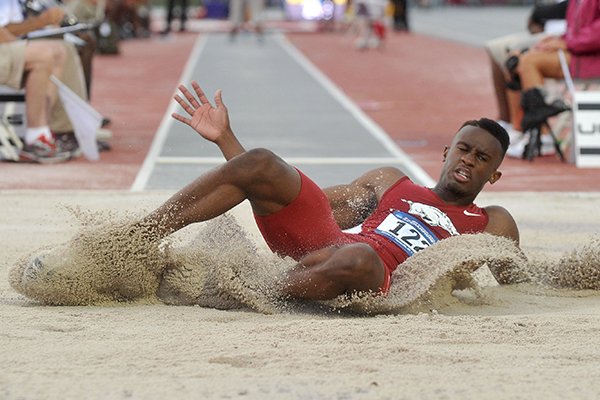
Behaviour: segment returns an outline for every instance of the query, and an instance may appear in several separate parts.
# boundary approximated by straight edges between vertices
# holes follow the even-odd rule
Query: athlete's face
[[[494,183],[501,177],[501,173],[497,170],[502,160],[502,148],[497,139],[488,132],[480,128],[472,126],[465,126],[456,134],[450,147],[444,150],[444,165],[438,186],[445,192],[450,193],[459,198],[463,197],[467,200],[472,201],[482,189],[486,182]]]

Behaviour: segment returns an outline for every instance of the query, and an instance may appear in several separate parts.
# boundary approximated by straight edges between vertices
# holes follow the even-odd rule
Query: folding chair
[[[525,153],[523,157],[524,158],[530,161],[532,161],[536,154],[541,154],[541,148],[542,144],[541,139],[543,129],[545,128],[552,138],[554,147],[561,161],[567,161],[561,148],[560,141],[548,122],[548,118],[533,127],[528,129],[527,131],[530,135],[529,143],[526,147]]]
[[[17,129],[24,129],[26,126],[24,107],[25,99],[25,91],[17,91],[5,86],[0,86],[0,159],[6,160],[19,161],[19,151],[23,148],[23,144],[17,133]],[[20,104],[23,112],[16,109]]]

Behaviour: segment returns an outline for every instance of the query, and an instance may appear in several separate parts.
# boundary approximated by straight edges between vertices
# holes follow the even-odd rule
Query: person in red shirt
[[[164,237],[190,224],[211,219],[224,213],[245,200],[249,200],[260,232],[273,252],[293,258],[299,262],[288,274],[283,285],[284,294],[299,299],[331,299],[345,293],[362,292],[385,293],[389,290],[392,271],[411,255],[440,240],[464,233],[484,232],[509,238],[519,244],[519,233],[515,221],[506,209],[498,206],[478,207],[473,202],[486,183],[494,184],[502,177],[499,168],[509,143],[508,133],[494,121],[485,118],[466,122],[456,134],[450,146],[443,150],[444,164],[438,183],[431,189],[416,185],[397,168],[387,167],[370,171],[348,184],[321,189],[300,171],[266,149],[245,150],[232,131],[226,107],[223,103],[220,90],[215,95],[215,106],[211,105],[198,83],[192,82],[194,94],[182,85],[178,86],[183,96],[175,95],[176,100],[189,116],[173,113],[174,118],[188,125],[204,138],[216,144],[226,159],[226,163],[199,177],[142,220],[140,224],[158,238]],[[343,231],[358,226],[353,233]]]

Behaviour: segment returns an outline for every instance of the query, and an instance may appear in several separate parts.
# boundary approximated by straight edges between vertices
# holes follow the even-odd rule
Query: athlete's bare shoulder
[[[496,235],[506,237],[515,241],[518,246],[519,242],[519,231],[516,222],[512,216],[505,208],[495,205],[484,207],[488,215],[489,219],[485,232]]]
[[[382,167],[370,171],[362,175],[356,182],[358,184],[373,191],[377,198],[379,199],[383,194],[388,189],[395,183],[405,175],[402,171],[394,167]]]

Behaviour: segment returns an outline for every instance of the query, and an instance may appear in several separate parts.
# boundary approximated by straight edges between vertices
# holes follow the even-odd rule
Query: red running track
[[[481,49],[414,34],[393,34],[389,36],[383,49],[360,52],[354,49],[352,37],[339,33],[288,34],[291,42],[297,47],[390,135],[392,139],[435,179],[441,167],[442,151],[463,121],[484,116],[495,117],[496,109],[486,56]],[[59,165],[0,164],[0,189],[129,189],[143,161],[169,102],[196,38],[196,34],[179,34],[164,40],[157,38],[122,42],[120,55],[95,57],[92,103],[99,111],[112,119],[112,150],[101,154],[101,162],[91,163],[82,158]],[[486,190],[516,191],[600,191],[600,169],[577,169],[573,165],[562,163],[555,157],[542,157],[531,162],[507,159],[502,166],[503,178],[493,186],[488,185]]]

